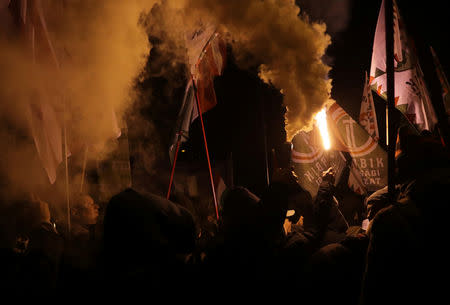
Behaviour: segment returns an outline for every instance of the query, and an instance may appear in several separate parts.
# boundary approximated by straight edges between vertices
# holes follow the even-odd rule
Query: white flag
[[[394,59],[395,81],[395,106],[415,125],[418,130],[432,130],[437,122],[437,118],[431,103],[430,99],[417,58],[409,44],[408,38],[397,6],[394,0]],[[387,100],[386,53],[384,0],[383,0],[378,18],[374,41],[370,74],[370,81],[371,87],[378,95]]]
[[[53,107],[43,100],[38,99],[38,101],[30,104],[28,115],[31,131],[38,154],[51,184],[55,183],[58,165],[63,161],[62,144],[62,131]]]

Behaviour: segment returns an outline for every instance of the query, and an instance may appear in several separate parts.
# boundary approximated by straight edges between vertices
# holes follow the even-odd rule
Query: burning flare
[[[329,150],[331,147],[331,145],[328,131],[326,114],[326,110],[324,107],[322,110],[315,115],[315,120],[320,132],[322,138],[323,144],[325,150]]]

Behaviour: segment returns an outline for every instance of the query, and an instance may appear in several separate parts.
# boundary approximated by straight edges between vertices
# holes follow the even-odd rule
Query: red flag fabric
[[[226,60],[226,45],[218,33],[215,33],[211,27],[208,27],[202,32],[197,31],[187,42],[189,58],[191,66],[192,79],[187,84],[183,101],[178,117],[177,129],[177,133],[174,137],[172,144],[169,150],[171,160],[173,160],[178,140],[179,133],[181,137],[181,142],[185,142],[188,138],[190,125],[198,116],[197,103],[197,98],[203,114],[214,107],[217,103],[214,87],[214,78],[222,74],[223,72]],[[193,82],[195,82],[197,93],[194,89]]]
[[[198,60],[197,67],[193,76],[197,89],[197,96],[201,111],[203,113],[212,109],[217,103],[214,87],[214,78],[222,74],[226,59],[226,49],[224,42],[220,38],[218,33],[214,33]],[[193,120],[198,116],[198,112],[194,112]]]

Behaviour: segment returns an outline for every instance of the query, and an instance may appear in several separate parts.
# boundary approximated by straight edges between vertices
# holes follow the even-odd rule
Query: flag
[[[335,170],[337,181],[341,175],[347,161],[341,152],[349,152],[353,160],[350,172],[348,183],[349,187],[357,193],[363,194],[369,191],[374,191],[384,187],[387,183],[387,153],[379,146],[377,141],[360,125],[349,116],[346,111],[336,103],[329,107],[327,114],[328,130],[332,145],[330,150],[326,151],[324,150],[321,137],[318,128],[314,126],[311,131],[301,131],[292,139],[293,147],[291,159],[295,171],[299,178],[299,183],[310,192],[312,196],[315,196],[322,181],[322,172],[332,166]]]
[[[222,208],[223,205],[223,196],[226,191],[228,188],[223,179],[221,175],[216,171],[216,173],[213,180],[214,182],[214,186],[216,194],[217,201]]]
[[[310,192],[311,196],[315,196],[322,181],[322,172],[332,166],[336,169],[336,164],[332,162],[335,160],[333,150],[331,155],[324,150],[319,130],[315,125],[311,131],[301,131],[294,136],[292,140],[293,147],[291,154],[291,159],[294,170],[299,179],[298,182],[304,189]]]
[[[341,107],[336,102],[329,107],[327,114],[327,121],[333,149],[341,151],[346,151],[350,153],[357,169],[360,173],[365,187],[370,191],[374,191],[387,185],[387,153],[378,143],[364,128],[351,118],[349,114]]]
[[[201,26],[197,29],[190,33],[186,33],[186,37],[185,41],[187,50],[187,52],[191,75],[197,75],[197,65],[205,48],[215,33],[215,28],[212,24],[208,24],[205,26]]]
[[[225,54],[226,54],[225,45],[222,39],[220,39],[219,35],[216,31],[211,37],[201,54],[195,67],[192,77],[197,89],[197,96],[201,111],[203,113],[213,108],[217,103],[214,87],[214,78],[222,74],[226,59]],[[194,107],[193,120],[198,117],[198,112],[197,107]]]
[[[434,62],[436,71],[441,84],[442,91],[442,95],[444,103],[445,110],[448,116],[450,116],[450,86],[447,78],[438,58],[433,48],[431,47],[430,47]]]
[[[366,72],[365,78],[365,82],[360,110],[359,123],[375,141],[379,141],[379,133],[378,131],[377,118],[373,98],[370,86],[368,77]]]
[[[56,181],[56,177],[58,165],[62,162],[62,132],[61,127],[57,119],[57,116],[52,106],[48,104],[45,100],[39,100],[31,103],[27,114],[30,127],[33,138],[37,151],[50,182],[52,184]]]
[[[361,174],[361,172],[355,163],[352,163],[348,180],[348,185],[353,191],[354,192],[358,194],[363,195],[367,194],[367,188],[365,184],[364,183],[363,178]],[[342,162],[345,162],[346,160],[342,153],[340,151],[340,155],[342,159]],[[341,169],[341,174],[343,170],[344,169]]]
[[[186,87],[182,105],[179,112],[177,122],[177,131],[169,151],[172,162],[173,160],[179,136],[181,142],[185,142],[188,138],[190,125],[199,115],[197,107],[197,98],[202,114],[214,107],[217,103],[214,87],[214,78],[222,74],[226,59],[226,47],[224,42],[213,26],[206,26],[204,29],[198,30],[188,36],[186,42],[191,73],[192,77],[189,81]]]
[[[394,58],[395,84],[395,105],[419,131],[424,130],[432,130],[437,122],[437,118],[433,108],[429,94],[425,84],[423,74],[407,34],[397,6],[394,0]],[[385,30],[385,23],[384,0],[383,0],[381,6],[378,18],[374,40],[369,82],[373,91],[383,98],[387,99],[386,51]]]
[[[55,183],[56,177],[57,169],[62,160],[62,129],[55,110],[50,103],[50,94],[46,92],[40,87],[32,97],[27,111],[27,115],[32,136],[38,153],[44,168],[51,184]],[[33,62],[42,64],[46,63],[52,65],[59,70],[59,64],[47,27],[46,21],[43,12],[41,1],[37,0],[33,1],[24,0],[16,1],[16,12],[19,16],[23,32],[27,39],[28,46]]]
[[[303,131],[299,132],[293,139],[293,148],[291,158],[294,170],[299,178],[299,184],[308,191],[314,198],[322,181],[322,172],[332,166],[336,175],[336,183],[340,179],[347,161],[340,151],[334,150],[324,151],[318,128],[314,127],[311,131],[307,132]],[[348,180],[348,186],[355,192],[359,194],[365,194],[367,190],[360,172],[355,164],[352,164]]]

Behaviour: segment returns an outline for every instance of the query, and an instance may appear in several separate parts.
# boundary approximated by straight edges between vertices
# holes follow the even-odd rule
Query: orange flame
[[[316,124],[319,129],[322,138],[323,144],[325,150],[329,150],[331,148],[331,144],[327,125],[326,113],[326,109],[324,107],[322,110],[315,115]]]

